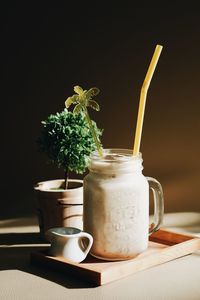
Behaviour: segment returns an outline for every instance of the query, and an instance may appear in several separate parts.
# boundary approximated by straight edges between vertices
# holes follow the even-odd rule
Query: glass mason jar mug
[[[97,152],[92,153],[89,169],[90,173],[84,177],[84,209],[83,218],[84,230],[93,236],[93,245],[90,252],[95,257],[106,260],[120,260],[131,259],[148,248],[148,235],[158,230],[163,218],[164,208],[163,192],[160,184],[156,179],[149,177],[145,177],[142,173],[142,157],[141,153],[137,156],[133,156],[131,150],[121,149],[104,149],[104,155],[102,159]],[[149,189],[153,190],[154,206],[154,222],[149,226]]]

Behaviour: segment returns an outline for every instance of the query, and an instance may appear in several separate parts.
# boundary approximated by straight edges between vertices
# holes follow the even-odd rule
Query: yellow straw
[[[156,47],[151,61],[145,78],[141,89],[139,107],[137,121],[136,129],[134,146],[133,151],[133,155],[138,155],[140,148],[141,139],[143,123],[145,107],[147,94],[150,83],[154,72],[160,55],[163,47],[161,45],[157,45]]]

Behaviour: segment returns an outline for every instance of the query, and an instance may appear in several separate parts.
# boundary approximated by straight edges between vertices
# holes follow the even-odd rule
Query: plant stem
[[[69,172],[67,167],[64,171],[64,180],[65,178],[64,185],[64,189],[68,189],[68,180]]]
[[[88,107],[84,107],[86,118],[88,122],[91,132],[91,133],[93,137],[93,139],[96,145],[98,153],[99,153],[100,157],[103,157],[103,151],[98,139],[96,135],[95,131],[93,127],[92,122],[89,115],[87,108]]]

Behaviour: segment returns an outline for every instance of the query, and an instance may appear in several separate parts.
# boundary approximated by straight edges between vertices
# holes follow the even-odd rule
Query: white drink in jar
[[[162,189],[159,183],[154,179],[145,177],[142,173],[142,161],[141,154],[138,156],[133,156],[131,150],[121,149],[108,149],[104,151],[104,156],[102,159],[96,152],[92,155],[89,168],[90,172],[84,179],[84,230],[92,235],[94,240],[92,248],[90,253],[94,256],[102,259],[111,260],[120,260],[132,258],[147,249],[148,245],[149,225],[149,182],[154,192],[154,197],[156,208],[155,223],[151,231],[157,230],[161,221],[163,212],[163,204]]]

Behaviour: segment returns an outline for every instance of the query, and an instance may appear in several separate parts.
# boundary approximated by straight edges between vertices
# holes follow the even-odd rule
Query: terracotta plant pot
[[[41,182],[37,183],[34,187],[36,195],[36,203],[41,237],[45,239],[45,232],[49,229],[55,227],[74,227],[78,228],[82,230],[83,228],[83,181],[76,179],[72,179],[68,181],[68,190],[62,190],[62,186],[64,182],[63,178],[57,180],[53,180]]]

